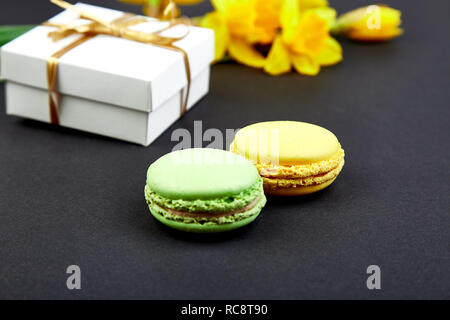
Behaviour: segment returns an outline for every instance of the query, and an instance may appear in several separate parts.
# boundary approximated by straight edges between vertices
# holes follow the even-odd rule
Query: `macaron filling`
[[[186,199],[175,199],[163,196],[160,194],[152,190],[147,181],[145,188],[145,196],[148,203],[154,203],[160,207],[183,212],[207,212],[222,213],[231,212],[245,207],[248,205],[261,195],[263,188],[263,181],[259,176],[256,182],[249,188],[244,190],[239,193],[224,197],[219,197],[203,199],[199,198],[190,200]]]
[[[261,163],[255,163],[259,173],[262,177],[273,178],[284,178],[289,179],[306,178],[314,176],[318,176],[322,174],[327,173],[334,170],[340,166],[344,160],[345,152],[341,147],[336,154],[329,159],[316,162],[312,162],[307,164],[291,165],[276,165]]]
[[[256,199],[246,206],[240,209],[238,209],[228,212],[194,212],[175,210],[170,209],[162,207],[161,208],[166,210],[170,213],[176,215],[184,217],[197,218],[206,218],[223,217],[232,215],[240,213],[251,210],[254,206],[255,207],[259,200],[260,200],[261,196],[260,196],[256,198]]]
[[[269,177],[263,176],[264,188],[287,188],[318,185],[325,183],[336,178],[342,169],[345,162],[342,158],[342,160],[336,167],[329,171],[314,175],[302,178],[281,178]]]
[[[263,183],[262,178],[258,178],[257,182],[250,188],[243,191],[236,195],[218,198],[208,199],[196,199],[192,200],[178,199],[172,199],[162,196],[151,190],[148,184],[145,187],[145,195],[146,201],[152,211],[169,220],[192,224],[204,224],[208,223],[215,224],[223,224],[237,222],[258,214],[267,201],[263,192]]]
[[[214,212],[202,212],[198,213],[186,211],[176,211],[161,207],[158,204],[147,201],[153,215],[157,214],[165,219],[176,222],[180,222],[184,224],[209,225],[223,225],[237,222],[256,217],[264,206],[266,202],[266,198],[261,190],[261,195],[246,206],[240,209],[229,212],[212,213]]]
[[[161,207],[161,209],[167,210],[170,213],[179,216],[183,217],[196,218],[211,218],[224,217],[251,210],[258,202],[261,198],[262,197],[257,197],[257,198],[243,208],[235,210],[228,212],[193,212],[177,210],[168,209],[168,208]]]

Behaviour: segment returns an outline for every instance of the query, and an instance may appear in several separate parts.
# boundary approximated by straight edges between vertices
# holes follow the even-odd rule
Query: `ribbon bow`
[[[49,0],[53,3],[64,9],[72,10],[77,13],[79,17],[90,21],[89,23],[81,25],[67,24],[61,24],[49,22],[42,23],[44,25],[58,28],[57,30],[49,32],[49,36],[53,41],[57,41],[73,34],[82,34],[83,36],[56,52],[47,59],[47,77],[49,97],[50,122],[54,124],[59,124],[59,95],[57,92],[57,75],[59,58],[72,49],[97,35],[102,34],[123,38],[135,41],[154,45],[179,52],[183,55],[187,79],[186,93],[184,98],[181,102],[180,114],[183,115],[186,110],[189,95],[191,80],[189,61],[187,53],[182,49],[174,45],[173,43],[182,39],[188,35],[189,28],[184,35],[177,37],[167,37],[160,35],[165,31],[174,26],[180,24],[189,25],[189,20],[185,19],[175,19],[169,22],[168,26],[151,33],[129,29],[132,26],[151,21],[146,18],[129,13],[125,13],[120,17],[111,22],[108,22],[65,1],[61,0]]]

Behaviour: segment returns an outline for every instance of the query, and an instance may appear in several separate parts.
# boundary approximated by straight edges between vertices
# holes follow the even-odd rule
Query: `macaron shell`
[[[250,161],[241,156],[226,151],[214,149],[204,149],[197,148],[176,151],[165,155],[153,163],[149,168],[147,172],[147,184],[153,191],[162,196],[171,199],[182,199],[187,200],[204,199],[208,199],[231,196],[238,194],[250,188],[258,181],[259,177],[258,171]]]
[[[240,130],[236,135],[231,148],[233,151],[244,156],[253,162],[262,163],[273,163],[276,156],[277,165],[293,165],[306,164],[331,158],[336,154],[341,147],[335,135],[328,130],[319,126],[310,123],[289,121],[272,121],[257,123],[246,127]]]
[[[333,179],[321,184],[305,186],[301,186],[293,188],[266,188],[264,189],[266,194],[268,195],[281,196],[296,196],[310,194],[321,190],[327,187],[333,183],[336,178]]]

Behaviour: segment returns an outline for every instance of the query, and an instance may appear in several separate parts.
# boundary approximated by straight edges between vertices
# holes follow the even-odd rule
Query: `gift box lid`
[[[143,111],[152,111],[187,85],[186,69],[182,53],[162,47],[107,35],[97,35],[69,51],[60,58],[58,64],[57,91],[61,93]],[[82,36],[78,34],[74,34],[55,42],[48,35],[56,27],[38,26],[1,48],[1,73],[3,79],[47,90],[47,59],[56,52]],[[173,44],[187,52],[192,79],[211,63],[214,57],[214,34],[212,30],[193,26],[175,25],[161,34],[168,37],[176,37],[189,31],[184,38]],[[110,22],[122,16],[123,12],[80,3],[75,6],[99,17],[105,21]],[[80,19],[73,10],[65,10],[48,21],[54,23],[65,24],[69,23],[86,24],[87,20]],[[146,32],[154,32],[167,26],[168,22],[148,18],[148,22],[141,23],[130,28]]]

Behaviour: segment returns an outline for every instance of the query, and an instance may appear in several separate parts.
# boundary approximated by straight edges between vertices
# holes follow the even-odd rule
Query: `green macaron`
[[[226,231],[238,228],[248,224],[256,219],[266,202],[263,190],[262,181],[255,166],[248,160],[241,156],[223,150],[194,148],[176,151],[166,154],[150,165],[148,169],[145,190],[145,198],[151,213],[157,220],[170,227],[184,231],[205,233]]]

